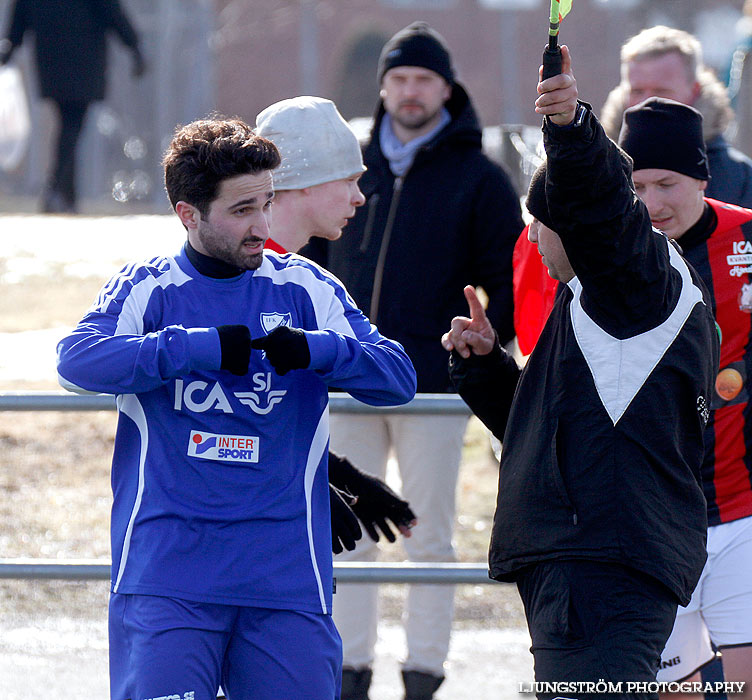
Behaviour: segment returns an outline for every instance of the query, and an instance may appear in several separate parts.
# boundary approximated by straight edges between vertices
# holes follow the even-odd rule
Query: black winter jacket
[[[62,102],[87,103],[104,98],[107,61],[106,32],[114,32],[128,47],[135,48],[138,43],[137,35],[117,0],[16,0],[12,10],[8,38],[13,49],[21,44],[27,31],[33,33],[35,39],[36,63],[41,95]]]
[[[490,298],[488,312],[504,343],[513,337],[512,250],[523,226],[518,196],[504,171],[481,151],[482,134],[475,111],[464,89],[457,83],[446,106],[453,120],[428,144],[419,151],[405,178],[395,180],[379,144],[379,127],[385,111],[380,103],[370,139],[363,152],[367,169],[360,184],[367,201],[346,228],[341,239],[327,245],[323,256],[311,246],[301,252],[316,259],[341,279],[356,302],[385,335],[401,342],[416,367],[419,392],[453,392],[446,368],[446,355],[439,341],[454,316],[468,314],[462,288],[468,284],[482,286]]]
[[[706,189],[705,196],[724,202],[736,204],[748,208],[752,207],[752,160],[740,151],[730,146],[720,134],[711,140],[706,142],[706,147],[711,178]]]
[[[719,344],[706,287],[665,236],[652,229],[647,211],[631,188],[629,162],[606,135],[589,109],[581,125],[563,129],[547,123],[543,134],[549,161],[546,188],[549,209],[576,275],[560,292],[544,330],[521,375],[511,359],[502,355],[466,360],[454,356],[452,373],[461,395],[503,442],[497,505],[490,549],[490,573],[493,578],[512,581],[523,568],[543,560],[578,558],[622,563],[660,580],[686,605],[705,562],[706,512],[700,481],[703,439],[719,357]]]

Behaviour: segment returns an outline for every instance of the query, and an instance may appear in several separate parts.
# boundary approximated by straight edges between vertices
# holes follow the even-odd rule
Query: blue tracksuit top
[[[339,280],[303,257],[265,252],[262,266],[232,279],[212,279],[198,273],[183,252],[127,266],[110,280],[74,331],[58,344],[58,370],[62,386],[70,390],[116,394],[119,415],[112,469],[113,506],[111,524],[112,592],[170,596],[194,601],[331,613],[332,565],[327,459],[328,441],[328,385],[334,385],[370,405],[404,404],[414,396],[416,381],[412,363],[399,344],[382,336],[358,309]],[[278,376],[262,352],[253,349],[248,374],[240,377],[220,369],[221,356],[217,325],[247,324],[252,337],[260,337],[282,323],[305,330],[312,360],[309,368]]]

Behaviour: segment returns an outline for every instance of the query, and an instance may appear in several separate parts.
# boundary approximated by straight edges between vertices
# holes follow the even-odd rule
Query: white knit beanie
[[[300,96],[275,103],[259,113],[256,119],[256,132],[276,145],[282,157],[281,165],[273,172],[275,190],[294,190],[350,177],[365,171],[360,148],[357,138],[332,101],[318,97]]]

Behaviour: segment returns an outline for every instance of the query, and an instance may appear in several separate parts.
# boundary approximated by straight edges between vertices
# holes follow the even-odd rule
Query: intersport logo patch
[[[193,430],[190,434],[187,452],[188,456],[209,460],[238,463],[258,463],[259,438],[250,436],[223,435]]]

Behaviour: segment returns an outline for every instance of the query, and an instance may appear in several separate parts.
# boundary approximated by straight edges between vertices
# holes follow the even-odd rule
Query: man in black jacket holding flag
[[[579,102],[568,50],[564,46],[562,73],[539,83],[536,111],[544,116],[543,129],[547,160],[532,180],[527,206],[534,218],[529,232],[552,276],[564,283],[540,338],[523,371],[501,349],[472,289],[466,289],[472,317],[456,317],[442,344],[452,352],[451,372],[460,392],[475,412],[504,441],[497,506],[490,549],[490,575],[497,580],[515,581],[524,604],[532,641],[536,681],[567,683],[563,696],[583,698],[584,684],[605,681],[591,697],[656,697],[654,682],[662,649],[670,632],[677,605],[687,605],[705,561],[706,515],[700,480],[703,438],[719,356],[719,343],[706,287],[665,236],[652,228],[648,211],[631,188],[631,160],[607,137],[588,105]]]

